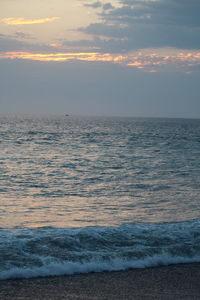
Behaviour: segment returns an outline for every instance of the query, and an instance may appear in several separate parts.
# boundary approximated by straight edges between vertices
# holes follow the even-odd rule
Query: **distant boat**
[[[69,114],[65,114],[65,116],[69,116]]]

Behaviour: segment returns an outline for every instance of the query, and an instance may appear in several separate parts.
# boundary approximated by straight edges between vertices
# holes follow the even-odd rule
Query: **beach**
[[[124,271],[81,274],[67,276],[49,277],[30,279],[5,280],[0,282],[0,299],[5,300],[28,300],[58,300],[62,299],[70,300],[89,299],[94,300],[111,299],[122,299],[126,300],[133,299],[200,299],[200,263],[193,263],[191,264],[181,264],[159,267],[140,269],[132,269]]]

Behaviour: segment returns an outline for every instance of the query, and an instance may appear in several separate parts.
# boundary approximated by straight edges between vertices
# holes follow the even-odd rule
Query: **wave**
[[[80,273],[123,270],[131,268],[142,268],[180,263],[200,262],[200,219],[191,221],[174,223],[149,224],[145,223],[131,224],[123,224],[118,227],[96,227],[74,228],[60,228],[46,227],[34,229],[15,230],[11,231],[0,229],[0,280],[12,278],[28,278],[45,276],[66,275]]]
[[[47,265],[42,267],[22,268],[13,268],[7,271],[1,272],[0,279],[3,280],[9,279],[30,278],[42,277],[57,276],[70,275],[77,274],[94,272],[113,271],[119,271],[136,268],[141,268],[161,266],[174,264],[185,263],[189,263],[200,262],[200,256],[193,258],[173,257],[169,257],[159,256],[155,256],[141,260],[135,261],[128,261],[116,260],[109,263],[103,262],[92,262],[83,264],[70,262],[66,263],[51,263]]]

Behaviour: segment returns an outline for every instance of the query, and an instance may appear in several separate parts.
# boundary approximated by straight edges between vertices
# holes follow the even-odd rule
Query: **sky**
[[[93,0],[0,0],[0,113],[28,113],[117,116],[200,118],[200,0],[194,0]]]

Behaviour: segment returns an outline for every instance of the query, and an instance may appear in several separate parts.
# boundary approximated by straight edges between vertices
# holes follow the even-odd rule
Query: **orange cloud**
[[[17,18],[5,18],[0,21],[8,25],[23,25],[38,24],[50,22],[56,21],[57,20],[61,18],[58,17],[52,17],[48,18],[38,19],[33,19]]]
[[[0,58],[15,59],[31,60],[35,61],[58,62],[70,61],[74,60],[78,61],[99,62],[107,62],[111,63],[124,65],[143,71],[148,72],[152,72],[165,71],[174,69],[189,73],[192,67],[200,64],[200,52],[194,52],[189,53],[185,52],[178,52],[172,55],[168,55],[156,53],[147,53],[137,52],[124,55],[120,55],[107,53],[89,52],[68,52],[66,53],[62,52],[44,53],[22,52],[0,52]]]
[[[95,52],[77,53],[41,53],[21,52],[5,52],[0,54],[1,59],[2,58],[19,59],[33,60],[40,61],[64,61],[73,60],[90,61],[113,62],[115,58],[110,54],[103,54]]]

